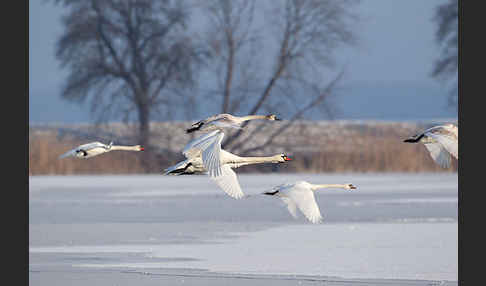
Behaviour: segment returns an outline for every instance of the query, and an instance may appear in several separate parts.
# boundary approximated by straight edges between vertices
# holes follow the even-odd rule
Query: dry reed
[[[320,128],[297,128],[301,134],[297,137],[290,134],[283,138],[279,143],[260,151],[258,155],[272,155],[283,150],[295,159],[291,162],[277,165],[269,164],[245,166],[240,168],[238,172],[309,172],[313,173],[324,172],[457,172],[457,161],[452,158],[452,166],[447,169],[443,169],[436,165],[423,145],[403,143],[403,139],[411,135],[422,128],[417,126],[404,126],[400,124],[354,125]],[[73,136],[58,137],[56,129],[48,131],[41,131],[31,128],[29,135],[29,175],[66,174],[118,174],[161,173],[163,169],[184,159],[180,151],[183,146],[172,149],[167,146],[159,146],[162,151],[156,152],[112,152],[85,160],[74,158],[57,159],[59,155],[76,146],[91,141],[81,140]],[[165,129],[161,129],[160,134],[171,134]]]

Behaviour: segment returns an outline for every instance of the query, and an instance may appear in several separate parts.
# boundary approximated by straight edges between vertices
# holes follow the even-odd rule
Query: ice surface
[[[29,250],[33,253],[143,253],[148,258],[192,257],[192,261],[139,262],[99,263],[80,263],[73,265],[80,267],[155,269],[173,267],[205,268],[211,271],[218,272],[257,274],[286,274],[334,276],[345,278],[370,278],[448,280],[457,281],[457,223],[392,223],[364,223],[362,224],[331,224],[288,226],[275,228],[246,235],[228,243],[197,245],[129,245],[34,247]]]
[[[345,279],[394,279],[457,280],[457,173],[430,173],[426,174],[276,174],[263,175],[240,174],[239,178],[244,192],[251,195],[248,199],[236,200],[226,195],[205,176],[191,176],[169,177],[161,175],[104,176],[30,177],[29,184],[29,267],[32,273],[61,273],[83,269],[98,271],[129,269],[142,272],[157,273],[171,269],[205,269],[215,273],[255,275],[316,275],[320,277],[336,276]],[[306,180],[313,183],[353,183],[359,189],[351,191],[330,188],[316,193],[316,199],[324,219],[323,225],[311,225],[302,217],[295,220],[277,198],[257,194],[276,185],[297,180]]]

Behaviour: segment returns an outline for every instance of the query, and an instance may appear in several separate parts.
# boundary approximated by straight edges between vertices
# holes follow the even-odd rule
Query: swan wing
[[[220,158],[221,148],[221,143],[224,137],[224,133],[220,130],[216,130],[198,138],[187,144],[183,151],[184,155],[189,158],[195,157],[201,155],[204,166],[208,172],[211,177],[221,176],[221,162]]]
[[[169,174],[173,171],[179,169],[184,169],[189,162],[189,160],[185,160],[180,162],[175,165],[169,167],[164,170],[165,171],[164,175],[168,175]]]
[[[282,201],[286,204],[288,210],[293,217],[296,218],[298,217],[297,212],[297,207],[294,201],[287,197],[280,197]]]
[[[74,156],[76,154],[76,150],[78,149],[74,149],[70,150],[59,156],[59,159],[65,158],[70,156]]]
[[[182,152],[187,159],[195,157],[200,156],[201,150],[201,144],[203,144],[209,140],[218,133],[222,131],[216,130],[209,133],[203,135],[194,139],[188,143],[187,143]]]
[[[450,159],[451,155],[448,152],[441,144],[437,143],[426,143],[425,146],[428,150],[429,151],[431,156],[436,163],[443,168],[449,168],[450,166]]]
[[[221,175],[216,177],[210,177],[220,188],[230,196],[236,199],[241,199],[244,195],[239,184],[236,173],[232,170],[230,166],[224,164],[221,168]]]
[[[101,148],[108,149],[108,146],[102,143],[98,142],[93,142],[85,144],[84,144],[77,147],[59,156],[59,159],[66,158],[64,157],[72,156],[76,155],[77,152],[82,151],[88,151],[97,148]]]
[[[87,151],[96,148],[103,148],[107,149],[108,147],[108,146],[102,143],[98,142],[91,142],[93,143],[89,143],[81,145],[76,148],[76,150],[82,150]]]
[[[213,125],[219,128],[227,128],[242,129],[242,128],[239,123],[227,120],[228,119],[222,118],[224,119],[219,119],[211,122],[207,125]]]
[[[458,157],[458,142],[456,138],[451,135],[445,134],[443,133],[427,132],[426,135],[434,139],[439,143],[451,154],[457,159]]]
[[[202,157],[203,163],[208,172],[210,177],[216,177],[222,174],[220,157],[221,153],[221,143],[224,136],[224,132],[220,132],[210,140],[206,141],[207,146],[202,147]]]
[[[287,193],[288,198],[294,202],[297,207],[306,217],[310,221],[315,224],[320,223],[322,219],[319,208],[315,200],[314,193],[310,189],[299,187],[294,187],[291,191]]]

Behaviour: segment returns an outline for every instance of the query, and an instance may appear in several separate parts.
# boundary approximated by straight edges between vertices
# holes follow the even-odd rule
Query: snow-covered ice
[[[227,196],[205,176],[191,176],[169,177],[160,175],[132,176],[42,176],[29,178],[29,267],[31,271],[90,269],[96,271],[128,269],[150,273],[155,273],[169,269],[204,269],[213,273],[222,273],[331,276],[346,279],[397,279],[458,281],[457,217],[458,201],[457,173],[430,173],[426,174],[272,174],[264,175],[238,174],[244,192],[252,195],[248,199],[236,200]],[[303,218],[293,219],[279,199],[258,194],[276,185],[297,180],[307,180],[313,183],[353,183],[359,189],[351,191],[329,189],[316,192],[316,199],[325,221],[319,225],[312,225]]]

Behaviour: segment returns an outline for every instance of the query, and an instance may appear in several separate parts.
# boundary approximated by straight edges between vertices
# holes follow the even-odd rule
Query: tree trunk
[[[139,114],[139,144],[143,146],[147,150],[151,149],[149,144],[150,136],[150,127],[149,122],[150,124],[149,115],[149,110],[148,105],[143,105],[140,107]]]
[[[138,110],[139,108],[139,144],[145,149],[142,155],[142,163],[146,172],[149,173],[152,168],[150,158],[153,156],[150,156],[152,149],[150,145],[150,109],[148,104],[140,104]]]
[[[229,111],[230,98],[232,81],[233,77],[233,73],[234,51],[234,47],[232,38],[231,37],[228,39],[229,51],[229,56],[227,64],[226,77],[225,84],[224,97],[222,109],[222,113],[228,113]]]

